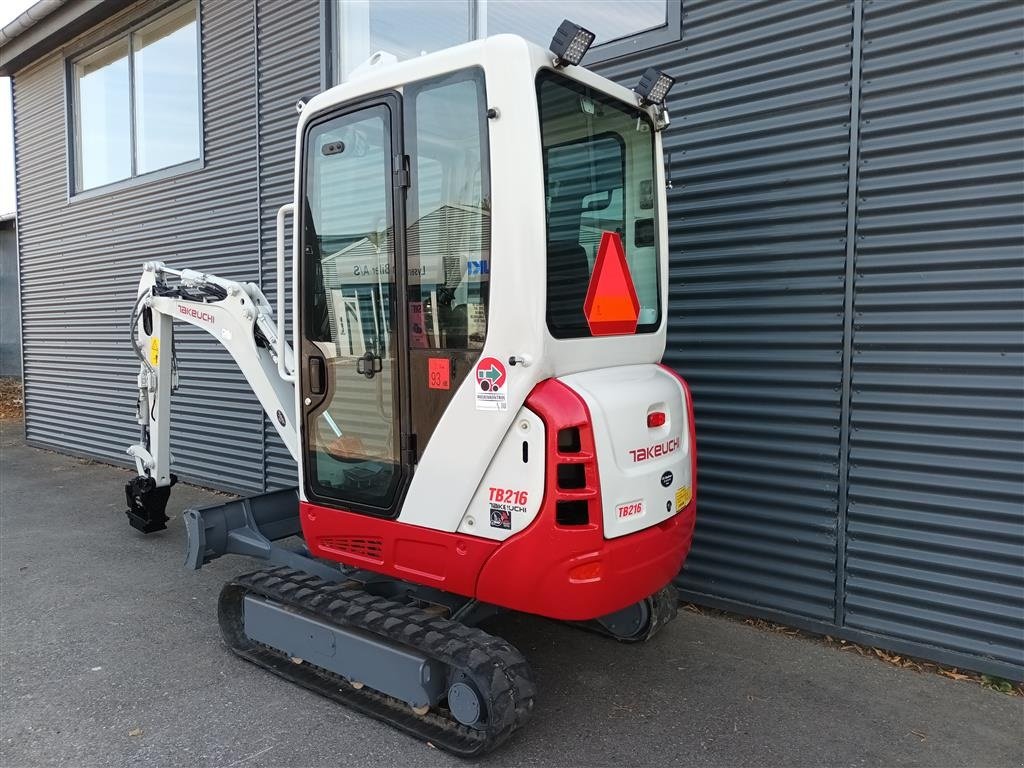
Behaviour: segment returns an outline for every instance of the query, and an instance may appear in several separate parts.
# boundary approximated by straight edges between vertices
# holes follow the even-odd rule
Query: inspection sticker
[[[508,409],[507,377],[505,364],[493,357],[485,357],[478,362],[475,369],[476,391],[476,409],[481,410],[490,410],[503,411]]]
[[[684,508],[692,500],[692,492],[690,486],[683,486],[675,491],[675,508],[677,512]]]
[[[450,390],[450,360],[447,358],[428,358],[428,385],[429,389]]]

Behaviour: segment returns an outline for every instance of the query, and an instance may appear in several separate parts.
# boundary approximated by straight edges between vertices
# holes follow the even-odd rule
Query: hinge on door
[[[406,188],[410,187],[411,182],[410,171],[410,159],[408,155],[396,155],[394,159],[395,171],[395,184],[400,187]]]
[[[401,446],[403,463],[411,465],[416,464],[417,454],[417,437],[415,433],[401,433]]]

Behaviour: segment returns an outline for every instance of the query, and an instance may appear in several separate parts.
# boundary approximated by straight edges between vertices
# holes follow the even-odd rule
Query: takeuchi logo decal
[[[650,459],[668,455],[679,449],[682,439],[677,437],[651,446],[634,449],[629,450],[629,454],[635,463],[646,461]]]
[[[181,315],[185,317],[198,320],[206,323],[213,324],[215,320],[214,316],[209,312],[197,309],[193,307],[183,305],[179,305],[178,310]]]

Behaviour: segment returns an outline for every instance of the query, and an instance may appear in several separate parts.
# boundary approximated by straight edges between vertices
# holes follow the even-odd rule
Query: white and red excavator
[[[145,265],[132,318],[132,344],[140,360],[138,416],[141,441],[129,448],[139,473],[126,487],[131,525],[145,533],[164,529],[172,475],[170,397],[177,384],[173,320],[204,328],[230,352],[298,466],[297,487],[184,512],[188,565],[195,568],[228,553],[265,559],[266,569],[231,580],[221,592],[218,621],[233,653],[458,756],[480,755],[505,741],[530,715],[536,690],[528,663],[513,646],[476,625],[502,609],[582,624],[624,642],[645,641],[677,613],[673,582],[689,550],[696,515],[696,458],[692,402],[686,383],[664,364],[669,278],[665,171],[661,135],[669,120],[663,101],[673,79],[651,67],[632,91],[578,66],[594,35],[566,20],[547,50],[510,35],[495,36],[401,63],[377,53],[347,81],[299,105],[293,202],[278,211],[276,312],[259,287],[153,261]],[[285,248],[287,218],[292,217],[291,249]]]

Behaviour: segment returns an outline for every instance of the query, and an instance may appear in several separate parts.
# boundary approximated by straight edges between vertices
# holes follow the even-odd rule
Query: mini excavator
[[[516,648],[478,626],[497,611],[512,610],[573,622],[626,643],[646,641],[677,614],[673,582],[690,548],[696,509],[696,449],[691,396],[685,381],[661,362],[666,342],[668,239],[662,132],[670,120],[663,101],[674,79],[651,67],[631,91],[579,66],[595,35],[565,20],[547,49],[501,34],[400,63],[385,53],[376,54],[345,83],[298,104],[293,202],[278,210],[275,305],[258,286],[157,262],[145,263],[131,320],[133,348],[139,360],[138,443],[128,448],[139,473],[126,487],[129,523],[145,534],[165,528],[171,487],[170,398],[179,383],[172,322],[183,321],[211,333],[232,356],[298,468],[297,486],[183,513],[189,568],[231,553],[264,560],[264,568],[226,583],[219,598],[219,623],[226,643],[237,656],[458,756],[482,755],[505,741],[529,719],[536,691],[529,664]]]

